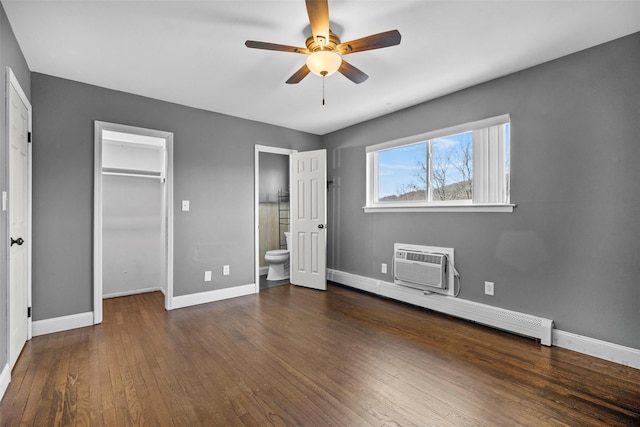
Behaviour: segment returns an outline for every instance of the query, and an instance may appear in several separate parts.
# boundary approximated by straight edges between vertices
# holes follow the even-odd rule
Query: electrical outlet
[[[382,263],[381,266],[381,272],[384,274],[388,273],[387,272],[387,265],[386,263]]]
[[[223,268],[223,275],[229,275],[230,273],[230,266],[228,265],[224,265]]]
[[[485,281],[485,294],[493,296],[494,294],[494,282],[491,282]]]
[[[210,282],[212,279],[212,271],[205,271],[204,277],[204,281],[206,282]]]

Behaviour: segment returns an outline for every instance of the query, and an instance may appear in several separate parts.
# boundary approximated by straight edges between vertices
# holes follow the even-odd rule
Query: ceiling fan
[[[296,53],[308,55],[306,63],[287,80],[286,84],[294,84],[298,83],[311,72],[324,77],[339,72],[356,84],[363,83],[369,76],[344,60],[342,56],[349,54],[363,51],[383,48],[400,44],[401,36],[397,29],[372,35],[347,42],[342,43],[337,35],[330,30],[330,25],[328,5],[328,0],[305,0],[312,34],[306,41],[306,48],[249,40],[245,42],[246,47],[251,48]]]

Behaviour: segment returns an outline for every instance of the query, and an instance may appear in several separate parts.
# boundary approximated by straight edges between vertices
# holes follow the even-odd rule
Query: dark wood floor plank
[[[484,426],[507,425],[542,426],[597,426],[640,425],[640,371],[558,348],[547,348],[534,341],[414,307],[333,285],[325,293],[293,286],[273,287],[259,294],[167,312],[163,309],[164,297],[159,292],[104,300],[102,325],[33,338],[27,345],[14,369],[12,381],[0,406],[0,426],[140,426],[291,426],[295,425],[374,426]]]

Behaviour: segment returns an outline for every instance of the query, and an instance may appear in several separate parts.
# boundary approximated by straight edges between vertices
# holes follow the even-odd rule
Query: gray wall
[[[34,147],[34,255],[33,288],[34,320],[38,320],[92,311],[93,138],[94,120],[98,120],[174,132],[174,254],[174,296],[254,283],[254,178],[254,145],[258,144],[306,150],[320,147],[320,138],[313,135],[88,85],[33,72],[32,80],[34,115],[34,131],[39,141]],[[190,200],[190,212],[181,212],[180,199]],[[203,282],[204,270],[213,270],[213,281]],[[222,264],[230,265],[230,276],[222,276]]]
[[[554,319],[558,329],[640,349],[640,261],[640,192],[637,187],[640,180],[640,33],[380,118],[327,135],[322,139],[328,150],[328,177],[337,184],[330,188],[328,209],[330,224],[328,267],[391,282],[391,275],[380,274],[380,262],[391,263],[393,242],[455,247],[456,266],[462,275],[461,298]],[[518,205],[514,213],[362,213],[365,202],[365,146],[505,113],[511,114],[512,174],[512,201]],[[483,281],[494,281],[496,293],[492,298],[483,294]]]
[[[5,70],[7,66],[11,68],[28,98],[31,98],[31,78],[29,69],[6,16],[4,9],[0,3],[0,75],[3,76],[0,85],[0,132],[0,189],[8,192],[8,142],[6,136],[6,106],[4,101],[6,93],[5,81]],[[7,286],[8,282],[7,243],[9,239],[7,235],[7,213],[0,211],[0,261],[0,369],[2,369],[8,361],[7,356],[7,327],[8,323]]]

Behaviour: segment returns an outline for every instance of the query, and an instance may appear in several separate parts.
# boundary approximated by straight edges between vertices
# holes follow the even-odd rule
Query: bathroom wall
[[[277,202],[277,195],[278,191],[288,191],[289,183],[289,156],[285,155],[265,152],[259,152],[259,178],[260,182],[259,193],[259,202]]]
[[[260,183],[259,192],[259,253],[260,267],[267,267],[264,257],[267,250],[281,249],[280,242],[285,243],[283,232],[288,231],[288,227],[284,226],[279,228],[279,222],[288,222],[283,218],[288,216],[288,201],[278,204],[278,191],[288,192],[289,182],[289,156],[271,153],[261,152],[259,156],[259,179]],[[278,210],[287,210],[287,213],[282,213]],[[279,221],[282,215],[283,220]]]

